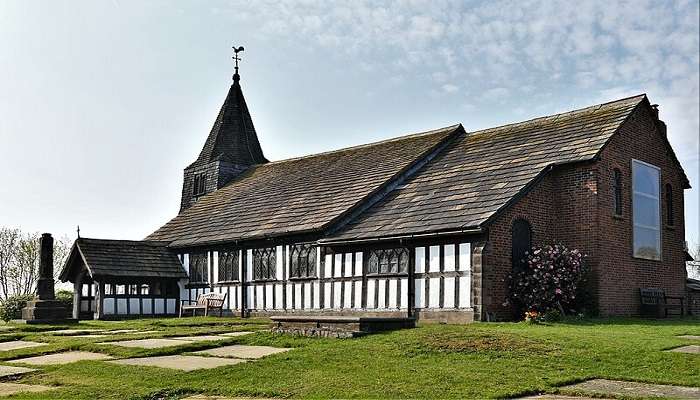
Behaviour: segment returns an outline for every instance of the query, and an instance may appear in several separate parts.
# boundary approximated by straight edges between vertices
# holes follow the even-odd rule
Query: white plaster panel
[[[275,285],[275,308],[278,309],[283,309],[283,284],[279,284]]]
[[[341,254],[336,254],[334,255],[335,259],[334,272],[334,277],[340,277],[342,276],[343,264],[342,266],[343,255]]]
[[[455,295],[455,277],[447,277],[444,279],[443,308],[455,308],[455,303],[454,299]]]
[[[471,270],[471,243],[461,243],[459,246],[459,271],[466,271]]]
[[[311,309],[312,299],[311,287],[311,283],[307,282],[308,283],[304,283],[304,309]]]
[[[315,309],[319,309],[320,307],[320,284],[318,281],[314,281],[313,284],[314,291],[313,300],[313,306],[311,306]]]
[[[298,283],[294,285],[295,307],[297,309],[302,309],[302,285]]]
[[[187,272],[187,276],[189,276],[189,254],[184,254],[183,257],[183,269],[184,267],[186,274]]]
[[[153,313],[152,300],[153,299],[143,299],[143,304],[142,302],[143,308],[142,313],[146,315],[149,315]]]
[[[167,299],[167,312],[171,314],[174,314],[176,309],[176,304],[177,300],[175,299],[169,298],[171,299]]]
[[[274,309],[274,297],[273,293],[274,289],[274,284],[267,284],[265,285],[266,295],[266,303],[265,308],[268,309]]]
[[[332,256],[331,254],[327,254],[325,255],[324,268],[324,277],[329,278],[327,277],[332,277]]]
[[[131,298],[129,299],[130,303],[130,314],[140,314],[140,306],[139,299],[137,298]]]
[[[324,285],[324,308],[326,309],[330,309],[331,307],[331,283],[329,282],[325,282]]]
[[[459,307],[463,308],[467,308],[471,306],[471,289],[470,280],[471,280],[469,276],[459,277]]]
[[[369,309],[376,308],[375,299],[376,281],[373,279],[369,279],[367,282],[367,308]]]
[[[425,269],[425,248],[423,247],[416,247],[415,250],[415,272],[418,273],[424,273]]]
[[[253,296],[254,290],[254,286],[246,286],[246,308],[255,308],[255,305],[253,301],[254,299],[254,294]]]
[[[439,259],[440,253],[440,246],[430,246],[429,272],[439,272],[440,263]]]
[[[355,262],[354,275],[357,276],[362,276],[363,254],[362,252],[356,252],[355,255]]]
[[[440,278],[430,278],[429,292],[428,307],[431,308],[439,308],[440,290]]]
[[[286,297],[286,303],[287,309],[292,309],[293,307],[293,284],[289,283],[287,284]]]
[[[261,310],[265,307],[263,294],[264,290],[264,285],[260,284],[259,284],[255,286],[256,294],[256,301],[255,308],[259,310]]]
[[[103,302],[103,313],[107,315],[111,315],[114,314],[114,298],[105,298]]]
[[[408,278],[404,278],[400,280],[401,289],[400,308],[404,309],[408,307]]]
[[[283,270],[285,262],[283,255],[284,255],[283,246],[282,247],[281,245],[276,247],[276,275],[275,279],[279,280],[283,279]]]
[[[218,251],[214,251],[213,253],[212,251],[212,266],[213,282],[219,282],[218,271],[219,259],[218,255]]]
[[[252,251],[250,248],[249,250],[245,250],[247,251],[246,262],[246,281],[251,281],[253,278],[253,272],[252,266],[253,262]]]
[[[424,288],[425,284],[425,279],[415,279],[415,302],[414,307],[417,308],[425,308]]]
[[[449,244],[444,246],[444,271],[456,271],[455,258],[455,244]]]
[[[390,279],[392,280],[388,280],[389,288],[389,295],[387,307],[390,308],[397,308],[397,292],[398,280],[394,279]]]
[[[118,301],[117,308],[118,314],[127,314],[127,299],[123,298],[120,298],[116,300]]]
[[[351,308],[352,302],[352,281],[348,281],[344,282],[344,308]]]
[[[242,278],[243,270],[243,259],[242,261],[243,252],[242,250],[238,250],[238,261],[239,265],[238,272],[238,278],[239,282],[241,282],[243,277]]]
[[[356,281],[355,283],[354,281],[355,289],[355,308],[357,308],[358,309],[362,307],[362,281]]]
[[[378,293],[377,300],[377,308],[382,308],[380,309],[386,308],[386,290],[385,288],[386,284],[386,280],[382,279],[379,279],[377,285],[377,289]]]
[[[344,255],[344,267],[343,276],[347,277],[352,276],[353,271],[352,270],[352,253],[347,253],[345,254]]]
[[[235,290],[236,301],[234,305],[237,309],[240,309],[241,308],[242,290],[241,286],[237,286]]]
[[[337,309],[341,308],[341,304],[342,300],[341,293],[342,282],[334,282],[333,304],[333,308]]]
[[[154,308],[155,314],[164,314],[164,299],[154,299]]]

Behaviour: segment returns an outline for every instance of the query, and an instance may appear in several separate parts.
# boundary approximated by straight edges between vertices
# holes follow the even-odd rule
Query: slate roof
[[[92,277],[102,276],[124,277],[183,278],[187,276],[176,254],[167,248],[168,242],[116,240],[95,239],[87,238],[79,238],[75,242],[59,278],[64,282],[68,280],[78,261],[83,259]]]
[[[464,131],[460,124],[444,128],[384,141],[315,155],[252,166],[244,173],[222,188],[202,197],[191,207],[185,210],[151,235],[146,239],[172,242],[171,246],[182,247],[301,233],[318,232],[347,215],[386,187],[395,179],[440,146],[443,142]]]
[[[236,78],[229,91],[200,154],[195,162],[191,166],[203,164],[218,160],[247,165],[258,164],[268,162],[264,156],[246,103],[239,82]]]
[[[637,105],[646,100],[644,94],[578,110],[465,134],[458,138],[452,146],[444,151],[381,201],[332,236],[327,240],[356,240],[444,231],[479,228],[504,207],[550,166],[593,159]]]

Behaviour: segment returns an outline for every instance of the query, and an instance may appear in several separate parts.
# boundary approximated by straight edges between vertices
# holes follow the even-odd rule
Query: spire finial
[[[81,238],[80,233],[80,227],[81,226],[77,225],[77,236],[79,240]]]
[[[242,46],[238,46],[240,47],[233,46],[234,54],[233,60],[235,61],[235,72],[233,76],[233,78],[234,82],[238,82],[240,80],[240,76],[238,72],[239,68],[238,63],[241,59],[238,55],[238,53],[244,51],[244,47]]]

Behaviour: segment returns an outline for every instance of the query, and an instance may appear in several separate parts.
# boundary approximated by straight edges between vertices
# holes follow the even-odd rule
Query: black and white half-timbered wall
[[[127,315],[173,315],[182,300],[195,300],[205,292],[226,293],[225,309],[238,315],[311,314],[407,316],[451,322],[510,318],[512,311],[505,306],[508,276],[531,245],[559,242],[588,254],[600,304],[610,314],[634,314],[639,286],[666,288],[671,295],[684,291],[683,214],[682,190],[690,185],[667,140],[665,125],[644,94],[574,111],[469,133],[461,124],[364,145],[279,161],[265,159],[236,72],[233,83],[196,161],[184,170],[179,214],[140,242],[79,239],[60,277],[76,284],[77,313],[100,317]],[[657,180],[645,185],[664,213],[650,229],[638,227],[637,215],[626,215],[634,204],[631,166],[643,162],[655,173],[645,175]],[[624,282],[612,282],[608,276],[620,276]],[[649,261],[634,254],[654,254]],[[637,273],[641,268],[656,272],[645,275]]]

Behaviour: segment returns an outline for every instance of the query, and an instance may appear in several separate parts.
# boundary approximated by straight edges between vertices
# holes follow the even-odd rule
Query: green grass
[[[21,394],[15,398],[38,398],[175,399],[198,393],[233,396],[332,398],[460,398],[509,397],[539,392],[555,392],[558,386],[595,377],[700,387],[700,355],[662,352],[667,349],[694,342],[675,337],[684,334],[700,335],[700,320],[645,321],[628,319],[587,321],[544,325],[529,325],[522,323],[477,323],[465,326],[425,325],[412,329],[343,340],[296,337],[266,333],[267,321],[258,319],[216,318],[199,318],[138,320],[114,323],[104,322],[84,322],[79,327],[122,329],[164,330],[162,334],[142,335],[115,335],[108,339],[171,336],[225,332],[235,330],[261,330],[256,334],[228,339],[223,344],[235,343],[292,347],[296,350],[239,365],[189,372],[147,367],[122,366],[98,361],[87,361],[59,366],[40,367],[40,371],[22,377],[18,382],[59,386],[57,390],[35,394]],[[49,346],[0,352],[0,361],[26,356],[76,349],[102,352],[118,357],[177,354],[218,346],[209,341],[162,349],[147,350],[95,344],[105,340],[52,336],[42,333],[48,326],[19,326],[17,333],[0,335],[0,341],[18,339],[50,342]]]

